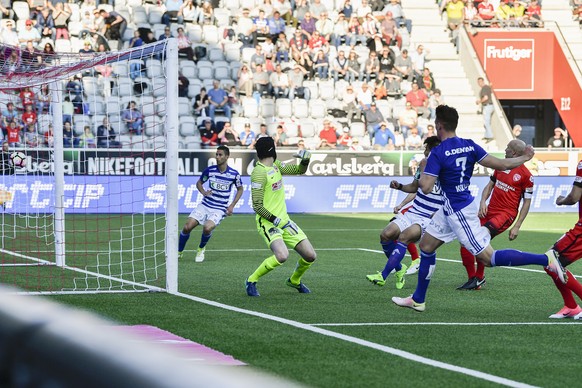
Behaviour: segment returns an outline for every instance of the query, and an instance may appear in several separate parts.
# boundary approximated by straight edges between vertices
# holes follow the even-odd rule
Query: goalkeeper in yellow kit
[[[311,156],[308,150],[300,150],[296,156],[301,159],[300,165],[286,165],[277,160],[275,145],[273,138],[269,137],[262,137],[257,140],[255,147],[259,161],[251,174],[252,205],[255,212],[258,231],[274,254],[265,260],[246,281],[246,291],[249,296],[260,296],[256,286],[258,279],[285,262],[289,256],[288,247],[293,249],[301,256],[291,277],[287,279],[286,284],[302,293],[310,293],[310,291],[301,281],[302,276],[316,259],[316,254],[314,249],[304,232],[292,221],[287,213],[282,175],[298,175],[306,172]]]

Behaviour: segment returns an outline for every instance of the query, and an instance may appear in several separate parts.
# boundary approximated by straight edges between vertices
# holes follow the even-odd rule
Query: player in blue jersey
[[[394,180],[389,186],[393,189],[401,190],[408,193],[416,193],[413,203],[407,212],[399,215],[385,227],[380,236],[382,248],[388,259],[383,271],[367,276],[368,281],[380,286],[384,286],[388,275],[395,269],[396,288],[401,289],[404,285],[407,266],[401,263],[408,245],[419,240],[426,227],[430,222],[433,215],[443,203],[439,185],[435,185],[431,193],[425,194],[420,190],[418,182],[421,170],[419,167],[412,182],[405,185]],[[429,152],[441,142],[436,135],[424,140],[425,148],[424,155],[428,158]]]
[[[439,105],[436,110],[435,128],[441,144],[433,149],[427,160],[418,184],[424,193],[430,193],[438,178],[443,194],[444,204],[435,214],[420,241],[421,257],[417,287],[414,294],[406,298],[393,297],[392,301],[399,306],[411,308],[417,311],[424,311],[426,294],[436,263],[436,249],[443,244],[457,239],[486,267],[501,266],[518,266],[534,264],[543,266],[557,275],[561,282],[566,283],[567,276],[554,251],[550,250],[544,254],[535,254],[508,249],[495,251],[490,244],[490,235],[486,228],[481,225],[478,217],[479,201],[474,199],[469,190],[470,180],[476,163],[497,170],[509,170],[521,165],[533,157],[534,149],[528,145],[523,155],[512,158],[500,159],[488,154],[484,149],[471,140],[457,137],[456,132],[459,117],[456,109],[445,105]]]
[[[200,193],[204,196],[201,202],[194,211],[192,211],[187,220],[179,237],[179,258],[183,257],[183,251],[193,229],[202,223],[203,227],[201,239],[195,260],[196,262],[200,262],[204,261],[205,255],[205,247],[211,237],[212,232],[224,217],[232,215],[234,208],[244,192],[239,172],[228,166],[228,160],[230,153],[229,148],[221,145],[217,148],[216,155],[216,165],[210,166],[204,170],[197,183],[196,186]],[[237,191],[232,202],[229,204],[232,189],[233,185]],[[208,182],[208,190],[204,190],[204,183]]]

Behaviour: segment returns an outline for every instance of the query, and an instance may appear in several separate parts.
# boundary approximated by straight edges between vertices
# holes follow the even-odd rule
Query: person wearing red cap
[[[20,31],[18,34],[18,39],[20,44],[24,46],[26,45],[28,41],[32,41],[35,46],[40,42],[41,38],[39,31],[33,27],[33,20],[26,20],[25,25],[25,29]]]

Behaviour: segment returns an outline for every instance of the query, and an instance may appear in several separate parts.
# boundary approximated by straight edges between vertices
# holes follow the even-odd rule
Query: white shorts
[[[490,235],[488,229],[480,225],[480,220],[478,216],[478,201],[474,200],[472,203],[463,209],[449,216],[446,216],[442,207],[435,213],[430,223],[426,229],[426,233],[445,243],[458,239],[460,243],[474,255],[481,253],[490,244]]]
[[[217,227],[219,224],[226,215],[226,212],[222,210],[213,209],[206,206],[200,203],[195,210],[190,213],[189,218],[195,219],[200,225],[204,225],[205,222],[209,220],[213,222]]]
[[[396,224],[400,229],[401,234],[405,230],[411,226],[415,224],[419,225],[421,229],[421,233],[424,233],[426,228],[430,223],[432,219],[416,214],[412,214],[409,210],[403,214],[399,214],[392,222]]]

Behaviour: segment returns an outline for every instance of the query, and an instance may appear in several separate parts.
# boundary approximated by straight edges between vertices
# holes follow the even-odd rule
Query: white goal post
[[[178,51],[176,39],[169,39],[117,52],[98,52],[86,54],[58,53],[50,54],[0,44],[0,106],[3,141],[9,146],[0,153],[3,173],[0,178],[0,211],[2,219],[0,258],[0,283],[18,287],[25,293],[78,293],[162,291],[177,293],[178,199],[178,150],[179,146]],[[25,165],[13,165],[11,155],[15,150],[26,154]]]

